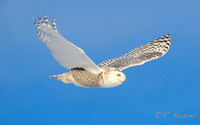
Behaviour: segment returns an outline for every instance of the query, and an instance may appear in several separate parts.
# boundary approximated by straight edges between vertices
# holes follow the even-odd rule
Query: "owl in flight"
[[[44,14],[45,22],[38,16],[39,20],[35,20],[34,24],[36,25],[37,33],[41,41],[45,43],[50,50],[55,59],[64,67],[71,70],[71,71],[62,74],[50,76],[51,78],[55,78],[64,82],[65,83],[72,83],[77,86],[86,87],[90,88],[93,87],[97,87],[108,88],[117,86],[125,82],[126,78],[125,74],[120,71],[130,67],[143,64],[151,60],[156,59],[166,54],[170,47],[171,41],[169,34],[165,35],[160,38],[157,38],[153,41],[151,41],[147,44],[139,47],[122,56],[118,57],[119,58],[110,59],[97,65],[85,54],[83,50],[70,42],[63,37],[61,35],[58,31],[56,25],[54,17],[53,20],[53,28],[50,24],[46,14]]]

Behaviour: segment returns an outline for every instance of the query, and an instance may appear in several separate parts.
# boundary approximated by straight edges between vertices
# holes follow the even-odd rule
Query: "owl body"
[[[64,82],[65,83],[72,83],[77,86],[86,87],[90,88],[93,87],[99,87],[108,88],[117,86],[121,84],[126,80],[126,77],[121,71],[133,66],[141,65],[149,61],[159,58],[167,53],[171,45],[171,41],[170,34],[164,35],[155,39],[154,41],[151,41],[146,44],[141,46],[134,49],[128,53],[119,57],[110,59],[101,63],[97,65],[89,58],[83,50],[72,43],[63,37],[58,31],[56,25],[54,17],[53,20],[53,28],[51,25],[45,13],[45,21],[38,16],[39,21],[35,19],[36,31],[41,41],[45,43],[51,52],[54,58],[64,67],[72,71],[58,75],[51,76],[51,78],[55,78]],[[104,47],[102,45],[98,47]]]
[[[98,74],[94,74],[87,71],[83,69],[78,69],[72,70],[69,72],[58,75],[50,76],[51,78],[55,78],[64,82],[65,83],[74,83],[74,85],[89,88],[95,88],[99,87],[108,88],[117,86],[121,84],[126,80],[126,76],[121,72],[116,70],[117,69],[111,68],[104,68],[102,72]]]

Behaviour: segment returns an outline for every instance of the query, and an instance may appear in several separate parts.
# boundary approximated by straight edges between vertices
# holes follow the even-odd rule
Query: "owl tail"
[[[51,76],[48,76],[53,79],[54,78],[60,80],[62,80],[62,75],[55,75]]]
[[[53,78],[63,81],[65,83],[71,83],[72,82],[70,78],[69,79],[69,75],[68,77],[66,73],[64,73],[62,74],[50,76],[49,77],[53,79]]]

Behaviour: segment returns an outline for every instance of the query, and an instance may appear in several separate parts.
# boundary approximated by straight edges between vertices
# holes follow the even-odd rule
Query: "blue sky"
[[[199,39],[200,33],[200,1],[196,0],[170,0],[166,1],[156,0],[147,1],[143,0],[138,1],[106,0],[73,0],[44,1],[34,0],[0,0],[0,20],[1,24],[0,33],[1,42],[0,51],[1,62],[0,69],[1,69],[0,76],[1,80],[0,85],[0,125],[25,125],[46,124],[53,125],[57,124],[62,125],[71,124],[75,125],[84,124],[90,125],[115,124],[150,124],[175,125],[179,124],[186,125],[190,124],[193,125],[200,123],[200,82],[199,78],[200,62],[200,43]],[[169,33],[171,34],[172,45],[168,53],[163,57],[144,64],[144,65],[130,68],[123,71],[126,75],[127,79],[125,83],[115,88],[103,89],[99,88],[87,89],[71,85],[67,85],[57,80],[51,79],[47,76],[63,73],[68,71],[56,62],[45,45],[39,40],[35,30],[32,18],[38,14],[42,16],[45,12],[50,20],[55,17],[59,32],[70,41],[83,49],[92,60],[97,64],[108,59],[120,56],[156,38]],[[175,113],[182,114],[196,114],[194,118],[187,118],[183,119],[174,117]],[[160,118],[156,117],[157,112],[162,113]],[[169,112],[165,118],[163,114]]]

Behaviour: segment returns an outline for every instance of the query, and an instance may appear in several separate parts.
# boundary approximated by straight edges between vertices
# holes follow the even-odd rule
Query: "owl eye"
[[[121,77],[121,75],[119,74],[116,75],[119,77]]]

